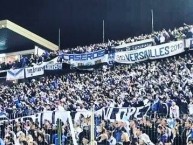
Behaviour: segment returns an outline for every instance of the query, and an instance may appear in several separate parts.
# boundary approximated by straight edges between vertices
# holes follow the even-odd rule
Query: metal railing
[[[192,136],[191,132],[188,136],[186,131],[187,127],[187,120],[192,117],[189,115],[185,115],[181,114],[181,119],[177,118],[169,118],[162,114],[153,115],[151,114],[147,114],[141,118],[136,118],[113,120],[104,120],[102,115],[96,114],[94,115],[95,112],[87,111],[69,112],[69,117],[67,112],[58,112],[60,113],[50,111],[52,112],[43,112],[28,116],[24,116],[27,114],[17,115],[19,114],[0,115],[0,138],[6,141],[6,137],[10,140],[20,140],[20,142],[25,141],[30,137],[30,141],[39,143],[41,143],[37,141],[42,139],[41,138],[45,141],[44,144],[73,145],[81,145],[85,143],[95,144],[98,142],[99,145],[113,143],[113,140],[117,144],[122,144],[124,140],[128,137],[128,141],[133,142],[144,142],[144,140],[141,141],[140,138],[139,133],[144,133],[148,135],[150,140],[155,144],[161,142],[177,144],[185,144]],[[137,126],[133,128],[133,122]],[[134,133],[133,129],[136,129]],[[161,139],[165,137],[167,139]],[[193,124],[189,121],[188,123]]]

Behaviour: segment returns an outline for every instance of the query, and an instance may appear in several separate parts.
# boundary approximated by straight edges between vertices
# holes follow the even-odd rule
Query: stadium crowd
[[[193,55],[188,50],[185,54],[164,59],[149,61],[128,65],[116,65],[112,67],[104,66],[91,72],[83,73],[78,72],[59,75],[46,76],[25,80],[17,84],[6,85],[4,84],[0,86],[1,90],[0,97],[0,106],[1,114],[5,114],[11,121],[1,121],[0,134],[1,139],[6,145],[17,144],[35,144],[42,145],[50,143],[58,144],[57,125],[51,124],[48,120],[43,123],[43,126],[39,127],[38,122],[34,122],[30,120],[25,121],[19,120],[11,120],[16,118],[50,110],[68,111],[75,112],[78,110],[83,112],[91,109],[91,103],[94,102],[94,106],[96,111],[104,107],[138,107],[146,105],[149,101],[152,104],[149,112],[141,121],[136,118],[130,118],[126,114],[124,119],[111,122],[108,120],[104,120],[100,114],[96,114],[95,119],[95,129],[96,141],[98,145],[116,145],[114,144],[132,145],[141,144],[139,145],[168,144],[179,145],[188,143],[191,144],[193,137],[193,119],[191,116],[193,113],[193,101],[192,97],[193,89]],[[74,119],[74,125],[77,139],[79,144],[87,145],[90,141],[90,116],[81,115],[79,119]],[[61,129],[62,145],[72,144],[70,128],[67,122],[61,124]],[[116,115],[120,109],[115,109],[112,114]]]
[[[1,62],[0,66],[0,70],[6,70],[12,68],[19,68],[23,67],[32,66],[34,62],[35,63],[37,64],[43,62],[48,61],[56,57],[56,56],[60,56],[60,60],[62,60],[64,56],[64,54],[77,54],[95,51],[103,49],[106,50],[108,50],[109,46],[113,47],[121,45],[135,42],[152,38],[154,41],[155,42],[154,45],[157,45],[165,43],[172,41],[175,41],[180,40],[186,38],[193,38],[193,26],[191,25],[184,24],[184,26],[179,28],[175,28],[174,30],[169,29],[167,32],[164,28],[162,31],[158,31],[148,35],[146,33],[145,35],[143,34],[137,37],[133,37],[133,38],[130,37],[124,40],[119,40],[113,41],[115,40],[110,40],[106,43],[92,44],[90,46],[86,46],[80,47],[82,46],[78,46],[75,48],[69,48],[62,50],[61,50],[54,52],[48,52],[48,51],[44,53],[40,56],[36,55],[31,55],[31,57],[21,57],[20,60],[18,60],[14,62],[10,62],[4,63],[6,62]]]
[[[95,144],[98,145],[184,145],[193,145],[193,56],[190,50],[180,55],[158,60],[150,60],[138,63],[126,65],[116,64],[113,66],[103,65],[101,68],[90,71],[73,72],[61,75],[46,75],[29,79],[21,80],[17,83],[6,82],[0,82],[0,145],[47,145],[51,144],[60,145],[59,141],[63,145],[73,145],[71,128],[68,121],[64,123],[57,119],[57,124],[53,124],[48,120],[44,120],[41,125],[40,122],[31,120],[22,120],[21,117],[48,111],[70,111],[72,116],[78,145],[90,145],[91,121],[90,115],[86,116],[85,112],[90,111],[93,105],[96,112],[95,117]],[[32,56],[31,58],[23,57],[20,61],[8,64],[1,64],[1,69],[5,69],[30,66],[33,63],[39,63],[50,60],[58,56],[62,57],[64,53],[83,53],[108,48],[108,43],[103,44],[98,44],[54,52],[46,52],[41,56]],[[111,41],[111,47],[126,43],[130,43],[151,38],[154,38],[156,45],[184,38],[192,38],[193,32],[192,26],[184,25],[186,26],[177,29],[167,31],[165,30],[148,35],[143,35],[125,40],[121,41]],[[126,107],[143,107],[149,103],[151,104],[148,113],[142,112],[144,115],[141,119],[130,116],[126,112],[122,119],[116,119],[114,122],[109,119],[104,119],[104,116],[98,113],[101,109],[110,107],[114,108],[111,115],[115,117],[119,112],[119,108]],[[76,112],[82,112],[78,118],[75,117]]]

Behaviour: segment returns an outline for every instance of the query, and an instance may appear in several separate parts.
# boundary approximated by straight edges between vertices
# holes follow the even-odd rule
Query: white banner
[[[109,107],[103,108],[99,110],[95,111],[95,113],[94,114],[98,116],[99,115],[101,116],[103,120],[108,120],[112,122],[117,121],[128,121],[133,119],[133,118],[137,119],[141,119],[143,116],[148,115],[149,115],[148,112],[151,111],[151,107],[152,105],[151,103],[147,103],[145,106],[137,107],[127,107],[119,108]],[[73,118],[75,122],[79,120],[80,115],[83,115],[85,117],[90,117],[92,112],[87,110],[77,110],[75,114],[75,117]],[[165,112],[165,116],[169,113],[167,112],[169,111]]]
[[[47,70],[62,70],[62,63],[55,63],[53,64],[48,64],[44,67],[46,71]]]
[[[34,114],[36,115],[32,115],[19,118],[14,119],[12,119],[16,121],[21,120],[23,122],[27,121],[27,120],[35,122],[37,121],[39,122],[39,126],[40,128],[42,124],[43,125],[45,120],[47,120],[51,122],[51,124],[56,125],[57,125],[57,121],[58,119],[62,121],[65,124],[68,120],[69,126],[70,124],[70,129],[72,137],[73,143],[75,145],[77,145],[77,141],[75,137],[75,131],[73,125],[72,119],[70,115],[70,112],[68,111],[45,111],[45,112]],[[7,120],[2,120],[4,121],[8,121],[7,119],[9,119],[4,115],[0,115],[0,118],[5,119]],[[10,121],[12,120],[8,120]]]
[[[140,119],[144,116],[147,115],[148,111],[150,111],[151,103],[148,103],[147,105],[140,107],[133,107],[117,108],[105,108],[103,109],[102,118],[106,120],[110,120],[111,122],[118,121],[128,121],[132,119],[133,118]]]
[[[11,69],[7,71],[7,74],[6,79],[8,80],[12,80],[23,79],[24,77],[24,69],[22,68],[20,69]]]
[[[103,56],[102,57],[89,60],[77,61],[70,60],[72,61],[70,61],[70,65],[72,65],[74,67],[89,66],[93,66],[94,65],[104,63],[109,61],[106,60],[108,60],[107,56],[108,57],[107,55]]]
[[[134,50],[144,48],[150,46],[152,46],[154,42],[154,40],[152,39],[146,39],[148,40],[143,40],[131,43],[125,44],[120,45],[115,47],[115,50],[120,50],[123,51],[121,50],[125,51]]]
[[[119,63],[133,63],[143,61],[150,59],[156,59],[168,57],[179,54],[183,52],[184,52],[184,41],[182,40],[180,41],[172,42],[161,45],[156,46],[148,47],[142,49],[132,50],[133,51],[119,52],[115,53],[115,61]]]
[[[58,63],[58,57],[55,58],[49,61],[40,63],[40,64],[33,63],[31,64],[35,67],[38,66],[42,66],[43,67],[49,64],[53,64]]]
[[[26,78],[31,77],[42,75],[44,74],[44,66],[42,65],[38,66],[37,66],[25,68],[25,72]]]

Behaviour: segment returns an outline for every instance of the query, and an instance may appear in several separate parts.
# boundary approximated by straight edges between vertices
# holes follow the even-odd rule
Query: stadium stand
[[[112,40],[107,42],[109,43],[93,44],[89,46],[85,46],[83,47],[79,46],[75,48],[66,49],[58,51],[53,52],[47,51],[43,51],[45,52],[41,55],[37,55],[33,54],[29,57],[22,57],[18,60],[12,64],[13,63],[4,63],[4,61],[1,65],[1,69],[3,70],[13,68],[18,68],[28,66],[32,66],[33,62],[37,64],[42,62],[51,60],[52,59],[57,56],[60,56],[60,59],[58,60],[62,61],[64,59],[64,55],[67,54],[78,54],[82,53],[91,52],[99,50],[103,50],[103,49],[107,51],[109,50],[109,47],[114,47],[124,45],[131,43],[145,40],[149,39],[153,39],[153,45],[159,45],[164,43],[168,43],[168,42],[180,40],[186,38],[192,38],[192,36],[193,26],[184,24],[185,26],[177,29],[175,28],[174,30],[170,30],[166,31],[164,28],[163,30],[158,32],[154,32],[153,34],[147,35],[143,35],[143,34],[137,37],[132,38],[128,38],[124,40],[118,40],[116,41]],[[129,50],[141,48],[139,47],[131,47],[133,48],[129,48]],[[120,50],[123,51],[123,50],[124,49]]]
[[[52,51],[56,51],[58,50],[58,46],[33,33],[12,22],[8,20],[3,20],[1,21],[0,22],[0,70],[5,70],[9,69],[13,67],[23,67],[30,62],[30,57],[34,62],[39,61],[40,61],[38,57],[37,56],[42,54],[42,50]]]
[[[37,58],[30,61],[33,67],[28,67],[29,65],[26,60],[22,62],[21,68],[16,67],[7,71],[6,82],[4,77],[0,83],[0,143],[8,145],[29,145],[48,145],[52,144],[57,145],[84,145],[93,144],[100,145],[152,145],[156,144],[171,145],[182,145],[191,144],[193,140],[193,101],[192,97],[193,89],[193,61],[192,48],[193,44],[192,35],[192,26],[186,25],[186,26],[166,32],[165,30],[149,35],[141,36],[121,41],[109,41],[109,43],[92,45],[89,47],[78,47],[69,51],[47,52]],[[65,57],[62,52],[72,58],[76,69],[72,69],[72,64],[65,60]],[[94,64],[88,67],[80,68],[83,64],[90,63],[94,59],[96,59]],[[113,63],[108,60],[112,54]],[[147,45],[141,45],[139,44],[149,41]],[[91,139],[94,131],[94,141]],[[121,59],[126,55],[128,59]],[[91,52],[86,55],[82,52]],[[101,67],[94,67],[99,64]],[[85,56],[89,58],[85,60]],[[96,58],[100,57],[100,61]],[[12,81],[17,79],[17,82]],[[151,42],[152,37],[154,41]],[[104,57],[104,63],[102,58]]]

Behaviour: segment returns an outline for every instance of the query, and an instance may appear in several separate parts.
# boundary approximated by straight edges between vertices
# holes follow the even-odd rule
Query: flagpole
[[[92,102],[91,105],[91,145],[94,145],[95,139],[94,134],[95,130],[94,132],[95,125],[94,116],[94,102]]]
[[[151,9],[151,16],[152,28],[152,34],[154,31],[154,16],[153,9]]]
[[[91,96],[91,129],[90,127],[91,131],[90,134],[91,132],[91,136],[89,137],[91,137],[90,141],[90,145],[94,145],[95,139],[95,126],[94,115],[95,107],[94,103],[93,96]]]
[[[59,27],[58,38],[58,45],[60,51],[60,29]]]
[[[104,27],[105,23],[103,19],[103,44],[105,40],[105,32]]]

